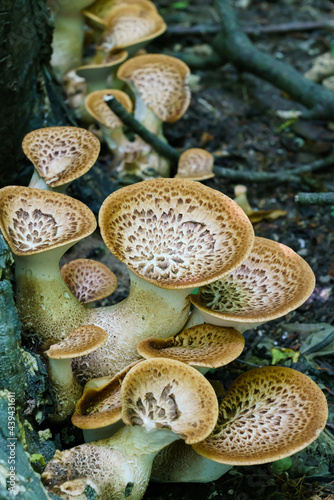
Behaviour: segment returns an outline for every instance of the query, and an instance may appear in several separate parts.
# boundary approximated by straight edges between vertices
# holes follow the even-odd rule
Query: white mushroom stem
[[[55,191],[60,193],[64,193],[67,187],[69,186],[70,182],[64,184],[60,186],[52,189],[38,173],[36,169],[34,169],[33,174],[29,183],[28,187],[46,190],[51,191]]]
[[[105,126],[100,123],[99,126],[103,134],[104,139],[110,151],[117,157],[123,157],[124,153],[126,152],[127,146],[129,142],[124,133],[122,127],[113,128],[109,128]]]
[[[25,329],[35,331],[47,346],[63,339],[75,328],[83,323],[88,314],[86,309],[72,294],[62,278],[59,268],[59,259],[73,244],[60,247],[32,255],[14,256],[15,262],[17,303],[21,320]]]
[[[153,460],[161,449],[179,438],[178,435],[167,429],[155,429],[148,432],[144,427],[136,426],[126,426],[110,438],[82,445],[63,452],[57,451],[54,457],[48,465],[42,475],[43,482],[53,492],[64,498],[77,497],[84,492],[87,484],[96,491],[100,500],[106,500],[112,498],[126,498],[130,500],[140,500],[143,496],[147,487],[150,477]]]
[[[90,354],[80,358],[75,363],[76,369],[85,379],[115,375],[125,367],[140,357],[136,348],[139,341],[151,336],[158,338],[165,338],[181,330],[187,320],[189,312],[189,297],[193,289],[186,289],[172,290],[160,288],[139,277],[130,271],[130,293],[126,299],[115,305],[88,310],[90,315],[88,322],[104,329],[108,334],[108,340],[104,346]]]
[[[265,321],[255,322],[245,322],[234,320],[222,319],[209,314],[204,311],[200,311],[195,307],[191,313],[187,322],[184,328],[184,330],[196,325],[206,323],[219,326],[231,327],[242,333],[249,329],[253,329],[266,322]]]
[[[161,139],[166,141],[163,135],[162,129],[163,121],[159,118],[157,116],[145,103],[138,92],[137,92],[135,87],[131,85],[131,88],[135,95],[135,108],[134,117],[141,123],[151,132],[158,136]]]

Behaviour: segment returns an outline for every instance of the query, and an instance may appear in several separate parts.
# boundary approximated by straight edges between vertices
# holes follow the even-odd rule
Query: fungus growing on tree
[[[214,161],[213,157],[210,153],[203,149],[197,148],[193,148],[183,152],[180,157],[178,164],[177,173],[175,176],[177,178],[185,178],[196,181],[200,181],[209,179],[214,177],[213,168]]]
[[[229,274],[218,280],[202,287],[197,294],[190,297],[198,312],[188,325],[205,321],[211,324],[233,327],[242,333],[249,328],[254,328],[265,322],[281,317],[303,304],[309,297],[313,291],[315,284],[315,278],[313,272],[304,259],[287,246],[265,238],[256,237],[252,251],[246,260]]]
[[[100,150],[100,142],[92,133],[84,129],[75,127],[60,126],[58,127],[48,127],[35,130],[27,134],[24,138],[22,144],[23,152],[34,165],[35,169],[29,185],[29,187],[43,189],[57,189],[65,190],[69,183],[86,173],[95,163],[98,157]]]

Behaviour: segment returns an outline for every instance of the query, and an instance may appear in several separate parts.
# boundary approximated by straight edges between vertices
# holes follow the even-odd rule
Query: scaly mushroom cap
[[[24,137],[22,144],[23,152],[31,161],[38,172],[39,176],[43,178],[47,185],[53,188],[70,182],[84,174],[93,166],[97,159],[100,151],[100,142],[92,133],[84,129],[75,127],[48,127],[32,131]]]
[[[87,303],[103,299],[113,293],[117,287],[117,279],[114,273],[106,266],[100,262],[88,259],[76,259],[62,266],[61,270],[61,274],[66,284],[74,296],[82,303]]]
[[[106,331],[101,328],[94,325],[84,325],[77,328],[67,337],[61,342],[57,344],[54,344],[45,352],[49,358],[56,359],[65,359],[74,358],[88,354],[105,344],[108,338]]]
[[[8,186],[0,189],[0,228],[13,253],[17,255],[28,255],[35,254],[73,243],[91,234],[96,229],[96,221],[94,215],[88,207],[79,201],[68,196],[55,192],[18,186]]]
[[[104,96],[110,95],[115,97],[130,114],[132,111],[132,103],[130,98],[124,91],[113,89],[106,89],[104,90],[99,90],[88,94],[85,100],[85,107],[89,114],[104,126],[112,129],[122,127],[123,123],[110,109],[104,100]]]
[[[77,427],[83,429],[95,429],[107,426],[120,420],[122,411],[121,396],[121,386],[124,378],[131,368],[143,360],[138,360],[128,366],[111,379],[107,377],[99,379],[93,379],[86,384],[82,397],[77,403],[72,419],[72,423]]]
[[[137,349],[140,355],[147,359],[160,357],[165,358],[174,359],[187,364],[212,368],[223,366],[231,362],[239,356],[243,350],[245,341],[243,336],[237,331],[232,328],[223,327],[206,324],[202,324],[190,328],[177,335],[164,339],[158,339],[151,337],[142,341],[137,345]]]
[[[228,391],[220,406],[218,422],[213,432],[208,438],[194,446],[196,452],[214,461],[232,465],[250,465],[271,462],[291,455],[301,450],[315,440],[323,429],[326,423],[328,413],[326,399],[319,387],[307,376],[293,369],[275,366],[249,370],[235,380]]]
[[[199,181],[208,179],[214,177],[213,168],[214,161],[213,157],[210,153],[203,149],[197,148],[192,148],[182,153],[179,160],[178,165],[177,173],[174,177],[181,178],[186,178]]]
[[[246,260],[230,274],[200,289],[197,295],[191,295],[191,302],[202,312],[210,316],[226,320],[237,320],[241,322],[264,322],[280,317],[295,309],[305,302],[312,292],[315,284],[315,277],[307,262],[287,246],[265,238],[256,237],[252,251]]]
[[[122,64],[117,73],[117,77],[127,82],[135,87],[146,106],[152,110],[158,118],[164,121],[172,123],[181,118],[187,109],[190,103],[190,91],[187,82],[190,73],[190,69],[185,63],[178,59],[170,56],[159,54],[148,54],[134,57]]]
[[[147,42],[163,33],[166,29],[166,25],[163,19],[156,11],[137,4],[125,5],[120,4],[112,9],[106,20],[106,31],[103,33],[101,43],[111,50],[117,50],[129,47],[143,42]]]
[[[155,5],[149,0],[97,0],[88,8],[83,11],[84,15],[95,22],[97,22],[101,25],[106,25],[106,20],[110,13],[113,8],[118,5],[123,4],[134,4],[145,7],[146,10],[151,10],[157,12]]]
[[[218,414],[218,405],[215,393],[209,382],[195,369],[183,363],[173,360],[160,358],[143,361],[132,368],[124,378],[121,390],[122,412],[122,420],[129,425],[144,425],[147,429],[158,428],[168,428],[182,437],[188,445],[201,441],[203,436],[208,436],[214,427]]]
[[[103,240],[112,253],[129,267],[135,274],[159,287],[170,289],[191,288],[211,282],[229,273],[246,259],[252,247],[254,235],[252,226],[248,218],[236,203],[226,196],[197,182],[180,179],[153,179],[122,188],[111,194],[103,203],[98,216]]]

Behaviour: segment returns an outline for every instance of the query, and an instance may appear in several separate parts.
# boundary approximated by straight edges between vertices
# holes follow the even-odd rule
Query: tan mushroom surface
[[[203,180],[209,179],[214,177],[213,168],[214,161],[213,157],[210,153],[203,149],[199,148],[193,148],[183,152],[180,157],[178,164],[177,174],[174,176],[177,178],[185,178],[198,181]]]
[[[181,179],[155,179],[138,183],[118,190],[110,195],[104,202],[100,210],[99,217],[102,238],[112,253],[129,267],[134,273],[159,287],[168,289],[189,288],[203,285],[229,273],[246,259],[252,247],[254,235],[252,227],[247,217],[237,204],[221,193],[195,182]]]
[[[102,25],[106,25],[106,20],[110,13],[113,8],[118,5],[123,4],[136,4],[144,7],[148,10],[150,9],[156,12],[157,10],[153,2],[146,0],[96,0],[91,6],[83,11],[84,15],[90,19]]]
[[[271,462],[291,455],[301,450],[317,438],[326,424],[328,413],[326,399],[320,388],[307,376],[293,369],[275,366],[249,370],[235,380],[228,391],[219,408],[219,415],[216,427],[208,438],[193,446],[196,452],[210,459],[221,463],[233,465],[247,465]]]
[[[305,260],[287,246],[265,238],[256,237],[252,251],[246,260],[230,274],[200,289],[197,295],[191,295],[191,301],[199,310],[204,319],[210,323],[223,324],[219,321],[230,321],[229,326],[233,326],[233,322],[248,323],[259,323],[280,317],[297,308],[309,298],[315,286],[315,278],[313,272]]]
[[[131,364],[110,380],[107,377],[90,381],[86,385],[82,397],[77,403],[72,419],[73,425],[82,429],[95,429],[107,426],[120,420],[122,412],[121,397],[121,386],[125,376],[134,365],[141,362],[140,360]]]
[[[47,185],[53,188],[70,182],[84,174],[93,166],[96,161],[100,151],[100,142],[92,133],[84,129],[75,127],[48,127],[35,130],[26,135],[22,143],[22,147],[25,155],[32,161],[40,177],[44,179]]]
[[[124,126],[123,125],[122,121],[112,112],[104,100],[104,96],[111,95],[115,97],[130,114],[132,111],[132,103],[130,97],[123,91],[115,89],[105,89],[103,90],[98,90],[88,94],[85,100],[85,106],[88,112],[99,122],[106,127],[112,129]]]
[[[214,426],[218,416],[218,403],[214,390],[208,381],[195,369],[183,363],[171,359],[155,358],[143,361],[132,368],[124,378],[121,390],[122,412],[122,418],[125,424],[144,426],[147,430],[165,428],[169,429],[177,434],[188,444],[196,443],[201,440],[201,436],[209,435]]]
[[[187,364],[206,367],[215,368],[226,365],[231,362],[239,356],[243,350],[245,342],[244,337],[237,331],[232,328],[223,327],[206,324],[202,324],[190,328],[174,336],[164,339],[156,339],[151,337],[140,342],[137,346],[138,353],[147,359],[160,357],[174,359]]]
[[[131,87],[136,89],[146,106],[151,109],[160,120],[171,123],[176,121],[181,118],[187,109],[190,103],[190,91],[187,83],[190,72],[189,67],[179,59],[170,56],[159,54],[147,54],[134,57],[122,64],[117,73],[118,78],[129,83]]]
[[[71,334],[58,344],[53,344],[45,353],[52,359],[67,359],[85,355],[102,346],[106,342],[108,337],[106,331],[99,327],[94,325],[83,325],[74,330]]]
[[[77,259],[62,266],[61,270],[61,274],[66,284],[74,296],[82,303],[89,303],[107,297],[115,291],[117,287],[117,279],[114,273],[105,265],[97,261],[89,259]]]

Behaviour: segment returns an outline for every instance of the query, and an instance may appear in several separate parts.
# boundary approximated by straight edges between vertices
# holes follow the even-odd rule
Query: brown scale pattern
[[[84,129],[73,127],[49,127],[33,131],[25,136],[22,145],[23,150],[26,156],[31,160],[39,174],[50,187],[56,187],[72,181],[86,172],[92,167],[98,156],[100,149],[100,142],[92,133]]]
[[[156,339],[151,337],[140,342],[137,347],[138,352],[145,358],[162,357],[171,359],[175,359],[184,363],[200,366],[214,368],[225,365],[231,362],[239,356],[243,349],[245,341],[243,336],[233,328],[220,327],[207,324],[192,327],[173,337],[166,339]]]
[[[136,89],[148,108],[150,108],[162,121],[173,122],[177,120],[184,114],[190,103],[190,91],[187,82],[189,73],[189,69],[185,64],[170,56],[158,55],[151,54],[133,58],[122,65],[118,73],[119,77],[131,83]]]
[[[21,255],[37,253],[46,249],[52,249],[78,240],[90,234],[96,228],[96,223],[93,213],[82,203],[68,196],[44,190],[14,186],[9,186],[0,190],[0,225],[3,233],[14,254]]]
[[[209,434],[215,425],[217,418],[217,400],[214,391],[208,381],[195,369],[175,360],[157,358],[143,361],[131,369],[124,379],[121,390],[122,412],[122,418],[125,423],[131,425],[145,425],[148,421],[150,426],[170,429],[182,437],[186,443],[191,444],[199,441]]]
[[[125,108],[128,112],[132,113],[132,103],[128,95],[123,92],[119,90],[111,89],[106,89],[104,90],[99,90],[92,92],[86,97],[85,101],[85,105],[89,113],[98,121],[103,125],[107,127],[112,129],[122,127],[123,123],[110,109],[106,103],[103,98],[107,95],[111,95],[115,97]]]
[[[217,424],[211,435],[204,441],[194,447],[197,452],[213,460],[232,465],[264,463],[288,456],[298,451],[306,446],[316,438],[325,425],[327,418],[327,406],[325,397],[317,385],[308,377],[297,371],[282,367],[267,367],[249,371],[237,378],[228,391],[219,409],[219,416]]]
[[[106,266],[100,262],[87,259],[78,259],[65,264],[61,269],[61,274],[66,284],[74,296],[82,303],[88,303],[94,301],[99,300],[108,296],[117,288],[117,279],[113,272]]]
[[[314,275],[307,263],[297,254],[286,246],[267,239],[256,237],[252,251],[247,260],[243,263],[229,275],[202,288],[198,297],[193,299],[195,305],[221,314],[225,317],[240,317],[246,319],[263,319],[285,314],[302,304],[312,292],[314,287]]]
[[[47,353],[50,358],[60,359],[61,358],[71,358],[87,354],[95,350],[104,345],[108,338],[106,331],[101,328],[94,325],[85,325],[77,328],[61,342],[51,346]]]
[[[253,230],[247,217],[235,203],[223,194],[192,181],[177,179],[155,179],[124,188],[109,196],[102,205],[99,216],[102,237],[110,250],[135,273],[158,286],[166,288],[186,288],[209,282],[237,267],[245,258],[249,252],[253,241]]]

